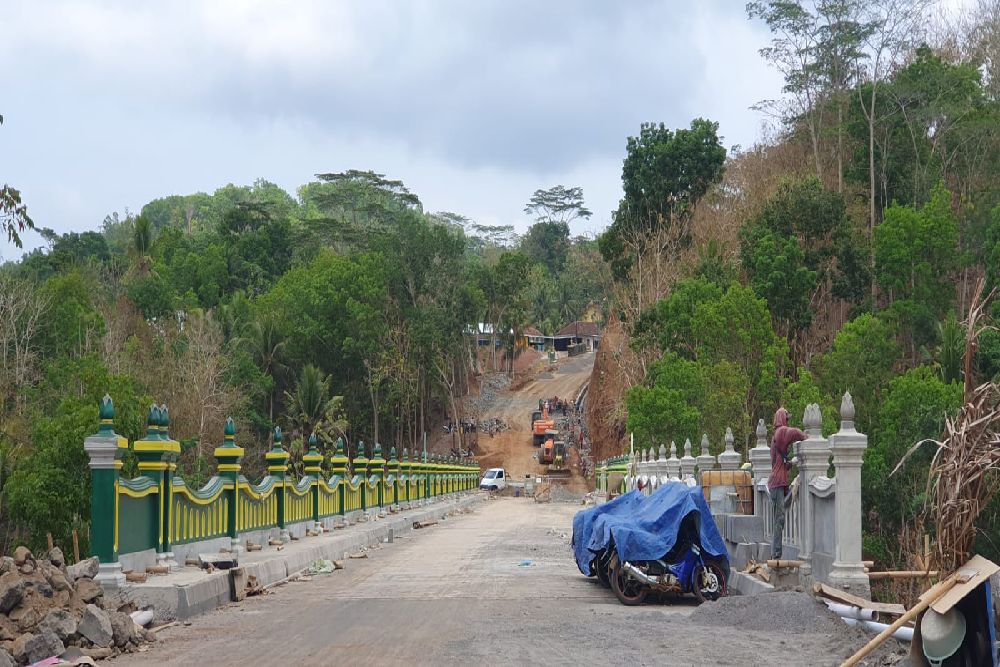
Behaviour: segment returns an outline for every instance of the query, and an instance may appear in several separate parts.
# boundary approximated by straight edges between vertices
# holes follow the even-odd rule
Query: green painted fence
[[[366,458],[364,443],[359,443],[357,456],[351,462],[344,453],[344,443],[339,439],[327,467],[313,435],[309,440],[309,451],[302,456],[305,476],[297,481],[288,477],[290,455],[283,447],[281,429],[275,428],[273,448],[265,454],[268,473],[259,483],[252,483],[240,473],[245,451],[236,445],[234,422],[227,419],[223,444],[214,450],[218,472],[200,489],[190,489],[176,471],[180,444],[168,436],[169,414],[165,406],[152,406],[148,419],[146,436],[131,443],[114,432],[114,406],[109,396],[100,403],[100,432],[86,439],[84,447],[90,457],[92,473],[91,549],[103,565],[117,564],[120,555],[155,550],[157,561],[170,562],[173,546],[226,537],[238,545],[243,534],[312,522],[365,509],[387,508],[478,488],[479,466],[469,461],[432,456],[414,461],[405,449],[399,459],[393,447],[388,461],[383,458],[381,444],[374,445],[371,459]],[[122,456],[131,449],[138,459],[139,476],[130,480],[121,476]]]

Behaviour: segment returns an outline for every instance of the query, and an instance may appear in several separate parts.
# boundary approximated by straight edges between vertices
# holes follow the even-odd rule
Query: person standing
[[[772,469],[768,481],[774,519],[771,558],[780,559],[782,555],[782,539],[785,522],[785,510],[789,487],[789,472],[792,466],[798,463],[798,459],[790,456],[791,445],[806,439],[807,435],[801,430],[788,426],[788,411],[783,407],[779,407],[774,417],[774,432],[770,452],[770,456]]]

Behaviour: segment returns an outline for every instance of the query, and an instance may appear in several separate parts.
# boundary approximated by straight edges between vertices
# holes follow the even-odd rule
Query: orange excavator
[[[542,445],[546,438],[546,431],[555,428],[555,421],[550,416],[547,402],[543,407],[541,413],[537,418],[533,420],[532,429],[532,444],[536,446]]]
[[[555,459],[555,439],[559,433],[554,429],[547,429],[544,434],[544,441],[539,456],[539,463],[544,464],[552,464]]]

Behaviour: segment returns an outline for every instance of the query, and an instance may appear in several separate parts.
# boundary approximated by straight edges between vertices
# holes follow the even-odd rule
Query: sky
[[[483,224],[512,224],[522,231],[532,222],[522,209],[534,190],[559,184],[582,187],[593,218],[572,224],[572,234],[593,234],[606,227],[621,195],[620,172],[627,139],[647,120],[685,128],[696,116],[716,120],[727,148],[755,143],[765,119],[749,106],[780,94],[781,78],[756,53],[771,38],[763,24],[746,20],[743,0],[547,0],[386,0],[266,2],[262,0],[5,0],[0,25],[0,60],[5,66],[0,95],[0,180],[20,189],[35,224],[61,232],[95,230],[110,212],[139,211],[146,202],[165,195],[210,192],[228,183],[243,185],[262,177],[292,191],[318,173],[367,168],[404,182],[429,211],[454,211]],[[21,254],[0,238],[0,257],[11,260]],[[37,233],[26,233],[25,250],[43,244]]]

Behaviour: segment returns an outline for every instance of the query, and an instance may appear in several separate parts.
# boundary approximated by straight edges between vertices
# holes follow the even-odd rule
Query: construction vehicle
[[[533,420],[532,429],[532,444],[536,446],[542,445],[545,440],[546,432],[548,430],[554,429],[555,425],[555,421],[549,415],[549,410],[547,402],[543,407],[541,413],[540,418]]]
[[[549,467],[549,475],[552,476],[556,475],[560,476],[569,475],[570,471],[567,462],[566,443],[562,440],[555,440],[553,448],[553,460]]]
[[[539,456],[539,463],[544,464],[552,464],[555,459],[555,439],[559,432],[554,429],[547,429],[544,433],[544,441]]]

